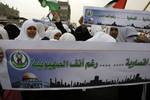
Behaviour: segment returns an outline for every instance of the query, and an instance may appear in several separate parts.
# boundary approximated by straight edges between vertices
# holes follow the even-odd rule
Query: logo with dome
[[[29,58],[26,53],[25,53],[22,51],[16,51],[12,53],[10,57],[10,63],[12,66],[13,67],[16,69],[21,70],[22,70],[26,69],[29,65]]]

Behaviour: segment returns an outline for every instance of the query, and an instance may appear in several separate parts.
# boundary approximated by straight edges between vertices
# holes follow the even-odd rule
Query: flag
[[[113,8],[124,9],[126,5],[127,0],[113,0],[109,2],[105,7],[107,8],[112,7]]]
[[[61,8],[60,7],[58,3],[58,1],[54,0],[39,0],[40,3],[42,7],[44,7],[48,6],[49,8],[49,10],[53,11],[57,11]]]

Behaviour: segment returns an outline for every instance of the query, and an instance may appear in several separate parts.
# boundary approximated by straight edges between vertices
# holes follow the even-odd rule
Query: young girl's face
[[[113,27],[110,29],[110,35],[116,39],[118,35],[118,29]]]
[[[35,26],[31,26],[27,28],[27,33],[28,37],[33,38],[35,37],[37,30]]]
[[[59,38],[60,38],[62,34],[58,32],[59,33],[57,33],[54,35],[54,39],[59,40]]]

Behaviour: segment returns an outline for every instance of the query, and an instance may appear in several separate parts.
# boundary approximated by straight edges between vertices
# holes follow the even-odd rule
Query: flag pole
[[[147,9],[150,4],[150,0],[143,10],[144,11]]]
[[[53,22],[52,21],[52,20],[49,15],[53,12],[50,11],[47,16],[51,25],[54,26],[55,26]]]

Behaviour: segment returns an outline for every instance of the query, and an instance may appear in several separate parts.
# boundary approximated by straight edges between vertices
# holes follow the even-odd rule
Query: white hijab
[[[86,41],[92,41],[105,42],[116,42],[116,41],[113,37],[109,35],[104,32],[103,31],[101,26],[97,25],[92,25],[91,28],[91,35],[94,36]]]
[[[76,41],[75,36],[73,34],[69,33],[64,33],[60,38],[59,40],[62,41]]]
[[[60,30],[54,27],[49,27],[45,34],[46,34],[47,37],[51,39],[49,40],[56,40],[54,38],[55,34],[59,32],[60,33],[62,34]]]
[[[101,26],[99,25],[93,25],[91,26],[91,30],[90,34],[93,36],[98,32],[102,32],[103,31]]]
[[[45,35],[45,27],[43,23],[38,22],[37,25],[37,30],[39,34],[39,35],[42,39]]]
[[[9,39],[7,31],[1,26],[0,27],[0,34],[3,40],[4,39]]]
[[[51,33],[51,31],[57,29],[57,28],[53,26],[49,26],[45,33],[45,36],[49,37]]]
[[[10,86],[9,82],[10,84],[9,80],[6,79],[9,79],[9,75],[7,73],[8,70],[6,66],[7,66],[7,61],[5,57],[6,57],[4,54],[4,57],[2,61],[1,63],[0,61],[0,84],[1,84],[3,88],[10,88],[7,86]],[[0,52],[3,52],[4,50],[3,51],[1,47],[0,49]]]
[[[115,26],[106,26],[105,31],[105,33],[110,34],[111,28],[119,28]]]
[[[116,42],[116,40],[114,38],[107,34],[101,31],[96,33],[95,34],[92,38],[91,38],[86,41],[92,41],[105,42]]]
[[[35,22],[31,19],[26,21],[25,21],[22,26],[21,29],[20,35],[14,40],[40,40],[40,35],[39,37],[38,30],[37,23]],[[33,38],[28,37],[27,32],[27,28],[31,27],[29,26],[35,26],[37,30],[35,37]]]
[[[134,27],[126,26],[128,27],[121,27],[119,28],[119,32],[118,36],[116,40],[119,42],[134,42],[134,40],[139,34]]]
[[[9,80],[6,80],[10,78],[9,77],[7,73],[8,70],[6,66],[7,66],[7,62],[5,57],[2,62],[0,64],[0,82],[3,88],[8,88],[8,86],[10,86],[9,82],[10,84]]]

